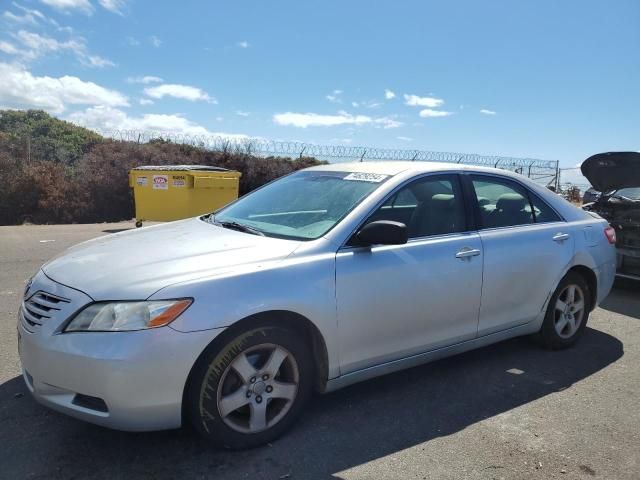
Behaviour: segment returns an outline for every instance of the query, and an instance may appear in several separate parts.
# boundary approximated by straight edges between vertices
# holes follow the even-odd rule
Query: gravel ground
[[[30,398],[21,378],[16,346],[15,321],[24,284],[43,262],[71,245],[96,236],[132,227],[131,223],[87,225],[0,227],[0,478],[81,479],[158,479],[181,478],[311,479],[320,478],[366,479],[465,479],[564,478],[640,479],[640,284],[619,283],[605,302],[592,314],[587,332],[575,348],[559,352],[543,351],[528,339],[517,339],[356,385],[335,393],[314,398],[296,428],[273,445],[242,452],[212,450],[187,429],[157,433],[135,434],[112,431],[84,423],[42,408]]]

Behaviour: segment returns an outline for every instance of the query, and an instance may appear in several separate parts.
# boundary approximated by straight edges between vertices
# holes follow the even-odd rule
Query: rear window
[[[537,196],[519,184],[510,180],[495,177],[473,176],[472,181],[479,205],[482,226],[486,228],[497,228],[538,223],[545,223],[561,221],[561,219],[553,209]]]

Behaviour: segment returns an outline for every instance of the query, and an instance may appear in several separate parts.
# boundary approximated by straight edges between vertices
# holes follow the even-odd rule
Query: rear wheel
[[[277,326],[266,326],[241,333],[221,348],[206,352],[194,370],[187,394],[187,416],[196,429],[205,437],[217,445],[229,448],[249,448],[269,442],[277,438],[294,423],[312,389],[313,366],[309,351],[293,332]]]
[[[586,326],[591,307],[590,302],[590,294],[588,284],[582,276],[575,272],[569,272],[561,281],[550,300],[543,325],[540,332],[540,336],[545,347],[552,349],[566,348],[574,344],[582,334]]]

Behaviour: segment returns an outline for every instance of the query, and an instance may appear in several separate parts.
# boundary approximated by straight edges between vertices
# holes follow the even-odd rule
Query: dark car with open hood
[[[595,202],[584,204],[584,209],[598,214],[610,222],[616,231],[617,241],[617,276],[640,280],[640,152],[608,152],[594,155],[585,160],[581,166],[582,173],[587,178],[594,188],[602,193]]]

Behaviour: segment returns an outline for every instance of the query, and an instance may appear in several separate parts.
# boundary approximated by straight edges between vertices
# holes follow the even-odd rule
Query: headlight
[[[147,329],[166,325],[174,320],[190,306],[193,300],[187,299],[180,300],[125,302],[103,302],[91,304],[79,313],[65,328],[65,332],[80,331],[123,331]]]

